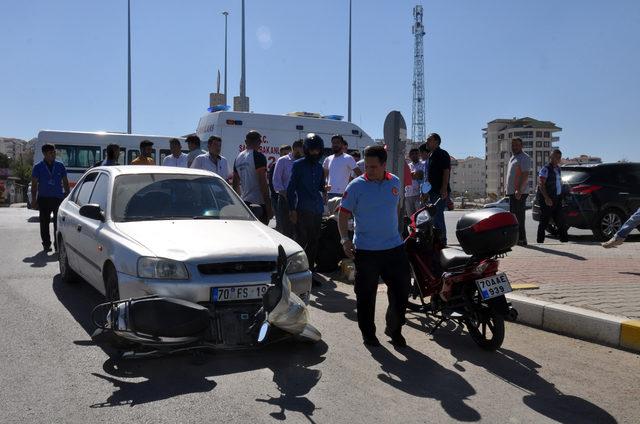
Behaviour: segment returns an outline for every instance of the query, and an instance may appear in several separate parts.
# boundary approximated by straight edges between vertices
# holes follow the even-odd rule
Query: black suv
[[[562,167],[563,198],[562,205],[566,226],[592,230],[595,237],[601,241],[607,240],[613,236],[627,219],[633,213],[640,207],[640,163],[608,163],[593,165],[568,165]],[[533,219],[539,222],[540,208],[536,199],[533,204]],[[552,222],[546,230],[552,234],[557,234],[557,229]]]

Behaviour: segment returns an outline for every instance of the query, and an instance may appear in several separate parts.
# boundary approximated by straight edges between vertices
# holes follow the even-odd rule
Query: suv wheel
[[[600,241],[604,241],[608,240],[614,236],[616,232],[620,229],[624,221],[624,218],[621,212],[615,209],[608,209],[599,215],[599,216],[593,229],[593,233],[596,239]]]

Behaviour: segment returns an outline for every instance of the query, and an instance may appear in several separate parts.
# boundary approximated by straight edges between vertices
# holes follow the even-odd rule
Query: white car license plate
[[[267,290],[268,286],[266,285],[255,285],[251,286],[223,287],[213,287],[211,290],[211,297],[213,302],[221,302],[234,301],[249,300],[262,299],[262,297]]]
[[[499,296],[503,295],[512,291],[510,283],[505,273],[500,273],[493,276],[477,280],[476,279],[476,283],[483,299],[486,300]]]

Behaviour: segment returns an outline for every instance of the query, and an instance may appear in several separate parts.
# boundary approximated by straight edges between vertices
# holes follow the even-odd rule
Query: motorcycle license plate
[[[493,276],[477,280],[476,281],[477,286],[480,292],[483,299],[486,300],[499,296],[503,295],[512,291],[510,283],[505,273],[500,273]]]
[[[215,287],[211,288],[211,298],[213,302],[221,302],[234,301],[251,300],[262,299],[262,298],[268,287],[267,285],[254,285],[252,286],[226,287]]]

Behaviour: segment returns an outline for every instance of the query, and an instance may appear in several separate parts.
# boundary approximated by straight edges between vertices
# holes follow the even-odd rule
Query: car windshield
[[[590,176],[587,172],[579,170],[562,169],[562,183],[567,184],[578,184],[583,182]]]
[[[116,222],[157,220],[174,219],[213,219],[236,220],[251,220],[255,219],[244,203],[224,182],[217,178],[208,176],[181,174],[134,174],[117,176],[115,180],[112,205],[112,219]]]

